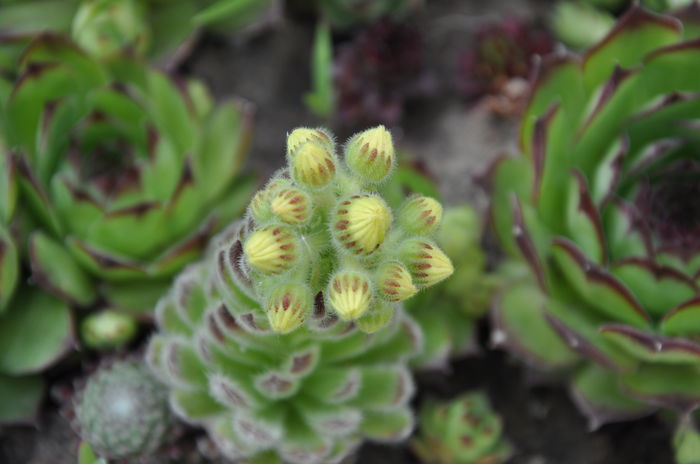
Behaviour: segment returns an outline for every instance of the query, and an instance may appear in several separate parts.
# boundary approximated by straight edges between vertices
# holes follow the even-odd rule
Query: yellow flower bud
[[[253,219],[259,224],[263,224],[273,218],[273,214],[271,202],[278,191],[284,188],[292,187],[290,180],[278,176],[272,178],[263,189],[259,190],[252,198],[248,210]]]
[[[294,180],[304,186],[314,188],[322,188],[332,181],[335,175],[336,169],[335,162],[332,153],[325,147],[321,144],[313,142],[307,142],[291,153],[289,157],[289,166]]]
[[[392,305],[385,302],[378,302],[375,306],[370,309],[365,315],[356,321],[358,328],[363,332],[369,334],[374,333],[383,328],[391,322],[394,313],[394,309]]]
[[[402,205],[397,215],[397,220],[404,229],[412,233],[429,235],[435,233],[439,227],[442,218],[443,210],[442,205],[435,199],[421,195],[412,195]]]
[[[331,305],[340,317],[344,320],[352,320],[361,317],[369,308],[372,301],[372,288],[371,283],[367,277],[360,273],[351,271],[341,271],[334,276],[331,280],[327,291],[328,299]]]
[[[413,278],[413,282],[419,287],[429,287],[447,278],[453,273],[454,269],[450,260],[438,247],[433,241],[420,238],[412,238],[404,242],[401,248],[401,254],[402,258]]]
[[[312,306],[312,298],[309,290],[305,286],[294,284],[285,284],[278,287],[271,292],[266,301],[265,307],[270,325],[272,330],[279,333],[289,333],[302,325]]]
[[[302,225],[307,223],[311,218],[313,208],[312,201],[307,193],[297,188],[286,188],[278,191],[271,202],[271,208],[273,213],[281,220],[286,223],[293,225]]]
[[[411,297],[417,293],[418,289],[414,285],[410,273],[403,264],[397,261],[390,261],[382,264],[378,267],[375,280],[377,285],[377,290],[381,297],[390,302],[398,302],[403,301]]]
[[[329,152],[333,153],[335,150],[335,145],[332,137],[328,131],[322,128],[316,128],[314,129],[301,127],[293,130],[287,137],[287,153],[289,157],[290,155],[307,142],[314,142],[326,147]]]
[[[299,258],[300,248],[297,237],[291,229],[285,226],[275,225],[271,226],[267,226],[252,233],[245,242],[243,250],[249,264],[256,270],[265,274],[277,274],[285,271],[292,267]]]
[[[335,209],[335,215],[332,228],[333,233],[337,241],[345,248],[355,254],[369,255],[375,251],[384,241],[387,232],[391,225],[391,212],[384,200],[377,196],[371,195],[354,195],[348,199],[341,201]]]
[[[345,161],[350,170],[367,182],[378,183],[386,179],[391,173],[395,164],[395,157],[393,143],[391,134],[385,127],[381,125],[360,133],[351,138],[346,147],[345,154]]]

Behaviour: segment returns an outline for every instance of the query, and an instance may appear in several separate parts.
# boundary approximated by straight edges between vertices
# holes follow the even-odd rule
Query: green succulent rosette
[[[249,112],[240,104],[231,101],[215,107],[203,85],[196,81],[178,82],[131,59],[115,59],[104,64],[95,60],[67,40],[57,36],[43,36],[30,43],[23,56],[21,74],[13,88],[4,112],[7,129],[7,145],[17,159],[20,190],[39,227],[28,238],[29,258],[34,278],[54,294],[82,307],[93,303],[100,292],[116,305],[132,309],[147,309],[160,295],[170,276],[199,256],[208,238],[243,209],[252,186],[250,181],[238,175],[247,148],[251,122]]]
[[[405,313],[400,303],[412,297],[418,290],[438,283],[452,274],[452,263],[430,238],[439,226],[441,207],[432,197],[410,196],[393,212],[379,192],[379,185],[391,177],[395,163],[392,136],[382,125],[353,136],[345,146],[344,164],[338,159],[332,135],[323,129],[298,128],[288,135],[287,166],[253,197],[247,215],[215,240],[205,261],[188,267],[177,279],[169,294],[160,301],[156,312],[159,331],[150,342],[147,359],[155,373],[170,387],[171,408],[185,421],[205,427],[226,458],[248,462],[337,463],[352,453],[364,439],[393,443],[406,437],[412,429],[413,417],[408,403],[414,388],[407,361],[422,350],[422,334],[418,325]]]
[[[484,393],[467,393],[453,400],[442,403],[427,401],[421,408],[419,419],[420,432],[412,441],[412,448],[425,464],[497,464],[506,462],[512,454],[511,446],[504,440],[502,420],[492,409]]]
[[[76,344],[70,307],[90,308],[100,304],[119,311],[149,312],[168,285],[170,278],[189,262],[199,258],[209,237],[242,211],[253,188],[253,180],[238,175],[248,146],[251,118],[244,105],[230,102],[215,106],[200,82],[178,82],[134,59],[119,56],[100,62],[63,37],[44,35],[31,42],[23,52],[16,81],[0,78],[0,126],[2,137],[0,190],[0,387],[6,400],[0,408],[0,422],[26,422],[32,419],[43,391],[38,374],[59,359]],[[114,346],[134,334],[134,321],[127,320],[119,327],[108,323],[110,342]],[[90,346],[104,346],[104,334],[94,330],[88,333]],[[106,324],[88,323],[90,329],[104,329]]]
[[[700,269],[699,224],[695,193],[700,175],[696,159],[698,146],[694,124],[700,113],[698,102],[700,51],[696,25],[688,15],[681,21],[633,7],[603,41],[581,57],[561,55],[547,58],[534,81],[533,92],[521,125],[521,156],[501,159],[492,169],[492,218],[500,241],[511,258],[507,274],[511,282],[494,309],[494,342],[508,347],[536,365],[565,372],[570,376],[574,397],[595,426],[606,421],[634,417],[660,407],[688,415],[700,404],[700,306],[698,298],[698,277]]]
[[[75,428],[85,442],[101,457],[113,459],[137,458],[154,453],[166,440],[167,434],[172,424],[172,417],[169,409],[167,390],[153,375],[144,363],[133,360],[125,360],[103,366],[90,376],[84,386],[77,394],[75,400]]]

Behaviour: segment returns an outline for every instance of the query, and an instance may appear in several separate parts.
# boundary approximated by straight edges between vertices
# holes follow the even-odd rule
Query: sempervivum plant
[[[155,372],[171,386],[171,407],[184,420],[205,426],[223,454],[232,459],[245,458],[301,463],[339,462],[365,438],[390,442],[404,438],[412,428],[412,415],[407,403],[414,387],[406,361],[421,348],[421,332],[398,303],[451,275],[452,265],[429,236],[438,228],[437,203],[429,198],[411,197],[393,214],[376,189],[391,174],[395,160],[391,136],[382,126],[354,135],[345,146],[345,166],[338,161],[332,136],[322,129],[296,129],[288,136],[288,166],[253,197],[247,217],[215,241],[208,259],[187,269],[177,280],[170,294],[159,302],[157,319],[161,332],[151,340],[148,358]]]
[[[512,453],[510,445],[502,437],[502,420],[492,409],[485,395],[481,393],[467,393],[451,401],[443,403],[429,401],[421,407],[419,419],[420,433],[413,441],[413,449],[425,464],[498,464],[507,461]]]
[[[472,99],[488,97],[487,102],[496,113],[507,115],[519,112],[522,108],[532,64],[535,56],[549,53],[553,50],[554,42],[549,33],[543,28],[515,16],[509,16],[497,22],[481,26],[476,32],[470,47],[461,52],[458,58],[458,68],[457,89],[466,97]]]
[[[62,37],[42,35],[25,49],[18,78],[3,110],[7,136],[6,146],[14,152],[22,197],[36,222],[36,229],[27,240],[33,278],[51,292],[81,307],[95,302],[100,292],[114,305],[143,310],[153,304],[170,277],[191,260],[198,258],[209,236],[243,209],[251,184],[238,175],[247,146],[250,118],[240,105],[230,102],[215,107],[201,82],[192,81],[177,82],[135,60],[117,57],[107,61],[97,61]]]
[[[431,90],[431,78],[425,69],[423,44],[420,32],[413,26],[405,22],[399,23],[385,18],[368,26],[351,41],[340,46],[334,66],[334,85],[338,117],[340,122],[349,126],[382,123],[391,125],[398,122],[403,113],[404,103],[408,100],[422,96]]]
[[[89,444],[96,453],[105,458],[130,458],[152,453],[162,444],[172,421],[168,403],[168,391],[151,373],[145,364],[134,361],[119,361],[97,370],[88,380],[85,386],[78,394],[75,401],[76,428],[82,439]]]
[[[700,63],[700,43],[691,37],[698,27],[633,7],[605,40],[582,57],[551,56],[539,72],[521,130],[521,156],[501,160],[493,168],[493,220],[504,248],[522,268],[496,306],[494,342],[503,343],[538,365],[565,370],[572,380],[574,396],[595,425],[607,420],[638,416],[660,406],[686,415],[700,405],[700,303],[697,281],[700,269],[700,221],[696,199],[700,172],[696,158],[699,145],[696,136]]]
[[[486,313],[497,283],[497,277],[485,272],[486,256],[480,245],[482,226],[478,213],[469,205],[462,205],[447,208],[443,214],[442,225],[436,236],[437,242],[455,264],[455,272],[451,278],[417,295],[405,304],[424,333],[424,347],[422,353],[413,359],[413,366],[428,368],[444,368],[448,363],[450,358],[468,353],[476,349],[476,321]]]
[[[69,305],[85,307],[105,304],[115,309],[150,310],[168,284],[168,279],[190,261],[198,258],[209,237],[244,208],[252,183],[238,175],[246,147],[250,123],[249,115],[233,102],[214,107],[202,85],[196,82],[176,82],[134,60],[116,57],[106,62],[99,62],[63,38],[46,35],[34,40],[24,52],[17,81],[0,80],[0,159],[2,163],[0,174],[0,387],[4,398],[13,398],[0,406],[0,421],[29,420],[41,395],[41,380],[34,375],[59,359],[72,346],[74,337]],[[123,313],[85,323],[87,344],[101,347],[124,343],[134,332],[133,321],[126,320]]]

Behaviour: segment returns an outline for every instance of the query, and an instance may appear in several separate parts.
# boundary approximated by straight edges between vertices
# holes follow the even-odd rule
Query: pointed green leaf
[[[592,428],[596,428],[608,422],[634,418],[650,413],[652,409],[648,405],[635,400],[621,392],[619,379],[617,373],[593,364],[587,364],[578,370],[574,376],[572,385],[575,401],[588,418]]]
[[[501,296],[494,309],[494,320],[495,330],[492,336],[493,342],[498,345],[502,344],[509,347],[526,358],[537,362],[551,368],[563,367],[575,363],[578,357],[563,341],[547,322],[544,316],[544,307],[546,298],[535,284],[520,283],[507,288]]]
[[[668,336],[693,336],[700,333],[700,299],[693,298],[681,304],[662,319],[660,326],[661,333]]]
[[[41,232],[35,232],[29,238],[29,250],[33,276],[44,288],[58,296],[73,302],[81,306],[86,306],[93,302],[98,295],[90,278],[83,270],[68,251],[60,244]]]

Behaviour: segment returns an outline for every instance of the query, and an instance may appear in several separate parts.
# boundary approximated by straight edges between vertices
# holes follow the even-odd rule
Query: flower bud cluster
[[[287,140],[287,167],[279,172],[252,200],[248,211],[249,225],[242,243],[241,267],[249,280],[256,300],[263,302],[268,327],[275,332],[287,333],[300,327],[316,312],[328,309],[336,320],[354,321],[361,330],[372,333],[392,321],[394,305],[414,296],[420,289],[434,285],[452,274],[453,268],[449,259],[432,240],[441,222],[442,206],[434,199],[419,195],[411,196],[394,213],[378,191],[379,186],[391,177],[396,161],[391,134],[382,125],[352,136],[344,148],[344,156],[341,164],[332,134],[324,129],[297,128],[289,134]]]

